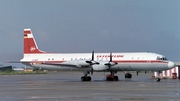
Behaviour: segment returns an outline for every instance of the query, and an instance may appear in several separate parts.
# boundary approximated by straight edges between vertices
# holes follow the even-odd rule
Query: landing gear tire
[[[81,79],[81,81],[91,81],[91,77],[89,76],[82,76]]]
[[[128,79],[132,78],[132,74],[128,73],[126,73],[125,76],[125,78],[129,78]]]
[[[155,82],[160,82],[161,78],[159,78],[159,77],[155,79],[157,81]]]
[[[106,78],[107,81],[118,81],[118,79],[119,81],[118,76],[111,75],[107,75]]]
[[[114,81],[118,81],[118,79],[119,81],[118,76],[114,76]]]

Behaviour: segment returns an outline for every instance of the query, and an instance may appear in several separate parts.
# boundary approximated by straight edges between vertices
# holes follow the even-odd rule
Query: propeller
[[[85,62],[91,64],[89,65],[99,64],[101,63],[94,61],[94,51],[92,51],[92,56],[91,60],[88,60]]]
[[[98,64],[99,65],[101,63],[94,61],[94,51],[92,51],[92,55],[91,60],[87,60],[86,63],[90,63],[88,64],[93,65]],[[94,70],[93,69],[92,67],[90,73],[91,71],[91,75],[92,75]]]
[[[119,63],[115,62],[113,62],[112,59],[112,52],[110,52],[110,58],[109,62],[104,64],[105,65],[109,67],[110,70],[111,66],[113,66]]]

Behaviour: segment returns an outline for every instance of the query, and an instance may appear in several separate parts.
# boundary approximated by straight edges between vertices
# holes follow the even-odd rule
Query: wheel
[[[118,81],[118,79],[119,81],[118,76],[114,76],[114,81]]]
[[[111,81],[111,78],[110,77],[106,77],[107,82],[108,81]]]
[[[85,77],[83,75],[81,78],[81,81],[85,81]]]
[[[107,75],[106,78],[107,81],[114,81],[114,75]]]
[[[160,82],[161,78],[157,77],[159,78],[156,78],[156,82]]]
[[[106,80],[109,81],[118,81],[118,76],[111,75],[107,75]]]
[[[81,81],[91,81],[91,77],[89,76],[82,76],[81,79]]]
[[[128,78],[132,78],[132,74],[129,73]]]
[[[87,80],[85,81],[91,81],[91,77],[89,76],[86,77]]]
[[[128,73],[126,73],[125,76],[125,78],[132,78],[132,74]]]

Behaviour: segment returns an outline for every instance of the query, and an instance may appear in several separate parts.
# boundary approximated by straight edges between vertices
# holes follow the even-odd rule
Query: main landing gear
[[[82,76],[81,79],[81,81],[91,81],[91,77],[89,76]]]
[[[87,71],[84,71],[84,76],[81,77],[81,81],[91,81],[91,77],[90,76],[86,76],[91,72]]]
[[[118,81],[119,80],[117,75],[116,77],[114,74],[116,72],[111,72],[111,74],[107,75],[106,76],[106,80],[109,81]]]

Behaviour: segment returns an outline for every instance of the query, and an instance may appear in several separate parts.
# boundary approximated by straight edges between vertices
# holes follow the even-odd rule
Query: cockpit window
[[[169,60],[165,57],[162,59],[167,60]]]
[[[161,60],[160,57],[157,57],[156,61],[157,60]]]
[[[169,60],[165,57],[157,57],[157,60]]]

